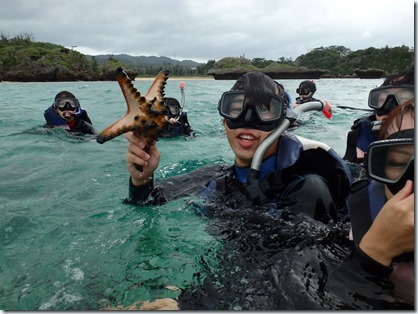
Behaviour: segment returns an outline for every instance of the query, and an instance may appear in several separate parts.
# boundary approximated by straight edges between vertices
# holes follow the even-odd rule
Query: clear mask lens
[[[61,110],[74,110],[78,108],[79,107],[79,103],[77,99],[75,98],[60,98],[55,101],[55,106]]]
[[[414,139],[408,138],[410,139],[399,139],[376,141],[369,146],[367,153],[367,171],[370,177],[375,180],[386,184],[398,183],[405,175],[412,165],[414,168],[414,154],[415,150]]]
[[[297,94],[302,95],[308,95],[310,92],[310,90],[306,88],[297,88],[296,91]]]
[[[265,104],[251,101],[246,99],[244,92],[240,91],[233,91],[229,92],[226,92],[222,95],[218,108],[220,115],[224,117],[233,121],[236,121],[240,119],[245,116],[246,112],[248,111],[248,107],[252,107],[256,113],[260,121],[268,123],[282,119],[285,113],[284,110],[284,101],[282,98],[273,96],[271,97],[270,102]]]
[[[402,85],[398,86],[387,86],[376,88],[370,91],[369,95],[368,106],[373,109],[379,109],[383,108],[388,98],[392,98],[396,101],[398,105],[403,103],[413,98],[414,98],[414,86],[410,85]]]

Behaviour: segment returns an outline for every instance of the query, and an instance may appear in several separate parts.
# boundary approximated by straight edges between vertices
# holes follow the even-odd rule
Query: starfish
[[[134,87],[132,81],[121,67],[116,68],[116,77],[125,99],[127,106],[127,112],[125,116],[106,128],[97,136],[96,141],[101,144],[129,131],[133,131],[136,135],[145,139],[148,147],[156,140],[167,122],[165,118],[167,111],[164,104],[164,87],[168,78],[169,70],[162,70],[156,77],[145,97]]]

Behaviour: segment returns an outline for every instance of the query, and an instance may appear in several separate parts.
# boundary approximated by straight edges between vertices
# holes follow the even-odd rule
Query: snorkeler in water
[[[390,112],[400,104],[413,98],[415,90],[414,85],[415,76],[414,65],[401,72],[393,74],[387,77],[380,87],[375,88],[370,91],[368,101],[368,106],[375,112],[359,118],[354,121],[353,125],[347,135],[347,145],[345,154],[343,158],[345,160],[362,164],[364,160],[365,154],[370,144],[378,139],[380,126],[387,117]]]
[[[249,179],[250,167],[254,154],[261,143],[278,128],[285,117],[287,108],[283,89],[267,76],[258,72],[250,72],[238,79],[230,91],[223,93],[218,105],[218,110],[223,119],[223,123],[228,141],[235,155],[234,165],[230,167],[210,165],[186,174],[168,179],[154,187],[154,172],[159,165],[160,154],[155,142],[146,153],[144,141],[130,132],[125,135],[129,142],[126,158],[127,168],[131,175],[129,182],[129,192],[130,200],[136,202],[158,204],[171,199],[196,193],[216,203],[226,203],[238,209],[246,203],[251,204],[276,203],[277,211],[281,211],[279,200],[284,198],[292,204],[291,210],[304,213],[323,222],[330,222],[343,219],[345,201],[351,181],[351,175],[346,165],[333,150],[323,143],[310,140],[287,133],[283,134],[268,147],[262,159],[259,176],[253,185]],[[189,186],[186,192],[178,190],[179,183]],[[241,201],[232,204],[230,196]],[[142,166],[141,170],[136,166]]]
[[[258,158],[258,149],[265,143],[269,143],[275,131],[279,130],[285,118],[288,108],[284,96],[284,90],[269,77],[259,72],[250,72],[239,78],[230,90],[222,94],[218,104],[218,110],[223,119],[223,124],[228,141],[235,156],[234,164],[230,166],[220,165],[208,165],[185,174],[165,179],[157,183],[154,182],[154,173],[160,161],[160,154],[155,142],[146,153],[144,141],[130,132],[125,135],[129,142],[126,158],[127,168],[131,175],[129,182],[129,201],[139,204],[161,204],[170,200],[195,194],[205,201],[203,206],[198,210],[217,221],[217,228],[223,224],[218,218],[226,222],[226,229],[249,218],[249,221],[229,230],[223,230],[224,234],[260,224],[262,232],[279,228],[280,220],[292,213],[320,222],[324,225],[346,219],[345,202],[351,182],[351,175],[346,165],[336,153],[323,143],[307,139],[288,133],[283,133],[272,141],[263,154],[258,174],[255,181],[252,166],[253,159]],[[192,289],[182,293],[178,300],[180,309],[224,309],[222,305],[210,302],[212,297],[217,298],[217,291],[208,298],[200,299],[199,289]],[[186,295],[191,291],[198,291],[195,298],[196,304],[189,303],[190,298]],[[268,309],[271,304],[263,304],[258,309]],[[298,242],[292,240],[287,244],[293,246]],[[227,217],[236,217],[230,224]],[[264,230],[262,220],[267,219]],[[249,217],[258,217],[254,222]],[[240,278],[236,278],[230,282],[236,282]],[[160,299],[154,305],[159,306]],[[253,275],[260,280],[261,276]],[[251,215],[251,209],[256,216]],[[303,238],[303,232],[298,236]],[[243,237],[243,242],[248,243]]]
[[[61,91],[56,96],[52,105],[45,111],[44,116],[46,123],[43,127],[54,128],[60,127],[70,132],[76,132],[86,134],[97,134],[97,132],[93,126],[91,121],[86,111],[82,109],[78,100],[73,94],[67,91]]]
[[[369,178],[355,183],[349,198],[349,206],[352,230],[353,250],[349,260],[353,259],[374,278],[376,283],[389,281],[391,285],[387,288],[396,302],[405,303],[414,306],[415,271],[414,260],[414,170],[415,138],[414,99],[411,99],[392,110],[381,127],[379,134],[379,140],[374,142],[369,146],[366,156],[366,167]]]
[[[298,89],[297,87],[296,92],[299,95],[296,99],[296,103],[297,105],[311,101],[317,101],[317,99],[313,98],[313,96],[317,90],[315,82],[312,80],[305,80],[300,83]]]
[[[190,137],[194,137],[196,135],[190,125],[188,120],[187,113],[184,111],[179,102],[176,98],[166,97],[168,98],[164,98],[164,105],[168,108],[168,112],[166,116],[167,123],[163,129],[160,135],[162,137],[170,137],[181,136],[181,135]]]

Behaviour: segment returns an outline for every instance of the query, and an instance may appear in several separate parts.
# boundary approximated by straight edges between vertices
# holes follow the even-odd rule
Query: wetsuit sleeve
[[[213,164],[209,164],[184,174],[179,175],[164,179],[164,180],[155,184],[151,182],[143,186],[137,186],[133,185],[131,179],[129,181],[129,199],[125,199],[125,203],[134,203],[155,205],[159,205],[171,200],[196,194],[200,192],[204,189],[206,184],[221,172],[224,171],[225,165]]]
[[[148,184],[141,186],[135,186],[132,182],[132,177],[130,177],[129,180],[129,197],[132,202],[145,202],[148,198],[154,188],[154,182],[153,178]]]
[[[98,133],[97,132],[93,126],[89,123],[81,119],[77,119],[77,124],[74,130],[85,134],[90,134],[94,135]]]
[[[361,250],[359,246],[356,245],[355,244],[351,254],[352,258],[356,259],[361,266],[365,270],[369,273],[378,278],[382,278],[388,276],[393,270],[393,269],[392,265],[388,266],[383,265],[371,258],[365,253]]]
[[[328,277],[325,290],[327,295],[330,299],[341,300],[343,308],[352,309],[358,309],[362,306],[368,306],[363,309],[401,309],[408,305],[399,302],[393,295],[394,287],[393,283],[389,280],[389,275],[392,271],[392,267],[387,267],[378,263],[370,258],[357,247],[353,246],[351,251],[345,259],[336,265],[334,269],[329,268]],[[352,308],[353,304],[356,307]],[[304,254],[299,252],[300,255]]]
[[[361,284],[369,285],[373,282],[377,284],[388,281],[388,277],[393,270],[392,266],[386,266],[379,263],[371,258],[366,254],[354,243],[350,254],[330,273],[329,283],[332,287],[333,284],[339,284],[339,282],[349,282],[354,284],[352,285],[363,285]]]

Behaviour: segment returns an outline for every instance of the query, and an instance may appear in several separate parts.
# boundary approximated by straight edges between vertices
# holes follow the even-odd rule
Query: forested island
[[[0,81],[38,82],[59,81],[81,81],[114,80],[114,72],[117,67],[122,66],[131,78],[140,77],[153,77],[163,69],[169,69],[172,76],[197,76],[206,77],[210,75],[217,79],[235,79],[241,75],[250,71],[260,71],[276,79],[285,79],[350,78],[354,77],[367,78],[381,78],[395,72],[403,70],[414,63],[414,49],[407,46],[376,48],[371,47],[363,50],[352,51],[346,47],[340,46],[318,47],[294,59],[281,57],[276,60],[269,60],[262,58],[247,59],[243,56],[235,57],[226,57],[219,60],[210,60],[206,63],[200,63],[190,60],[179,61],[167,57],[116,55],[109,55],[89,56],[57,44],[34,41],[32,34],[24,34],[10,38],[0,33]]]

